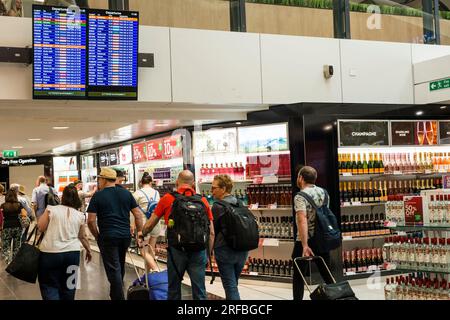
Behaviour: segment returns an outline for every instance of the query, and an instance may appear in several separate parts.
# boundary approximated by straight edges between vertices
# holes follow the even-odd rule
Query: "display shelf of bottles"
[[[375,174],[353,175],[348,175],[340,176],[340,181],[345,182],[364,181],[368,181],[373,180],[371,181],[386,180],[392,180],[401,179],[410,180],[417,179],[436,178],[441,177],[443,173],[435,173],[431,172],[427,173],[407,173],[409,174],[399,172],[394,174]]]
[[[263,212],[267,211],[274,212],[292,212],[292,207],[272,208],[267,207],[263,207],[253,208],[249,207],[250,211],[257,212]]]
[[[258,220],[260,238],[265,238],[284,239],[289,240],[293,239],[294,232],[293,231],[293,217],[277,217],[260,217]]]
[[[416,226],[410,225],[401,225],[387,224],[387,228],[394,229],[392,230],[407,231],[417,231],[421,230],[426,231],[450,231],[450,225],[435,225],[437,226],[429,225],[414,225]]]
[[[417,274],[413,274],[406,276],[400,276],[388,278],[386,280],[386,285],[384,286],[385,300],[450,300],[450,283],[445,279],[435,277],[433,278],[419,273]]]
[[[404,152],[368,152],[366,148],[363,151],[352,153],[339,152],[338,158],[339,174],[343,176],[350,174],[354,175],[375,174],[389,174],[402,173],[406,174],[417,173],[446,173],[450,172],[450,152],[428,152],[408,151],[405,147]]]
[[[343,242],[352,241],[357,241],[372,240],[383,239],[387,236],[383,235],[378,235],[380,236],[365,236],[359,237],[347,236],[343,236]]]
[[[383,201],[379,202],[368,203],[354,202],[356,203],[347,202],[341,203],[341,208],[345,208],[360,207],[369,207],[380,206],[384,206],[386,203],[386,201]]]
[[[342,251],[342,259],[344,268],[343,271],[344,275],[366,274],[369,273],[384,269],[383,266],[384,262],[383,257],[383,253],[382,248],[357,248],[357,249]]]
[[[417,236],[409,237],[394,236],[386,239],[383,248],[383,256],[385,259],[387,268],[391,269],[439,273],[450,274],[450,238],[437,238],[421,237]]]
[[[376,214],[370,213],[372,214],[363,214],[341,215],[341,228],[342,236],[345,237],[359,238],[379,236],[388,236],[391,232],[389,228],[387,228],[383,225],[384,217],[384,213]]]
[[[233,180],[234,185],[235,184],[239,184],[243,183],[246,184],[250,184],[254,183],[255,180],[254,179],[250,180],[246,179],[248,180]],[[278,177],[278,183],[284,183],[291,182],[291,179],[287,177],[282,178]],[[199,185],[211,185],[212,183],[212,181],[206,181],[202,182],[199,182]],[[269,184],[275,184],[272,182],[260,182],[262,183],[257,183],[262,185]]]
[[[436,179],[402,180],[379,181],[359,182],[340,182],[339,186],[341,203],[359,203],[364,204],[369,203],[371,204],[392,201],[399,197],[407,196],[420,195],[421,192],[427,190],[434,190],[441,189],[443,185],[442,179],[438,178]]]

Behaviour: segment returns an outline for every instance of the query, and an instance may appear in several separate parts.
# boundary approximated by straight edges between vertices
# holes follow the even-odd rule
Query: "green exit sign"
[[[444,89],[450,88],[450,78],[441,80],[438,81],[430,82],[430,86],[429,84],[430,91],[432,91]]]
[[[3,158],[13,158],[18,157],[18,151],[12,150],[3,150]]]

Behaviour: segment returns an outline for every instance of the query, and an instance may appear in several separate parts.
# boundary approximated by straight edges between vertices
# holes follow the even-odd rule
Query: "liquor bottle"
[[[361,236],[361,232],[360,230],[361,224],[359,220],[359,215],[355,215],[354,218],[354,230],[352,236],[353,237],[359,237]]]
[[[343,154],[338,154],[338,167],[339,175],[342,175],[343,173],[343,167],[342,169],[343,164],[342,157],[343,159]]]
[[[382,201],[386,202],[387,200],[388,202],[388,193],[387,186],[387,182],[385,179],[384,183],[383,192],[383,196]]]
[[[341,219],[341,228],[342,236],[347,236],[348,230],[348,217],[345,215],[343,215]]]
[[[362,174],[364,173],[362,161],[361,163],[360,155],[358,154],[357,154],[357,174],[361,175]]]
[[[348,232],[347,234],[348,236],[352,236],[354,235],[355,225],[354,217],[352,214],[349,218],[347,232]]]
[[[380,157],[380,154],[377,154],[377,158],[378,168],[377,167],[376,173],[384,174],[385,172],[385,167],[383,163],[383,159],[381,155]]]
[[[356,181],[354,184],[353,193],[352,193],[353,195],[352,202],[358,202],[362,201],[360,199],[360,190],[358,188],[358,184]]]
[[[375,173],[374,164],[374,158],[373,153],[370,153],[369,155],[368,168],[368,172],[369,174],[373,174]]]
[[[369,181],[368,198],[368,202],[370,203],[374,202],[374,189],[372,187],[372,181]]]
[[[368,164],[366,160],[366,155],[367,154],[363,153],[363,160],[362,167],[363,171],[362,174],[367,174],[369,173],[369,169]]]
[[[358,173],[358,168],[356,158],[356,154],[351,154],[351,169],[352,175],[357,175]]]
[[[393,283],[392,285],[389,278],[386,278],[386,283],[384,287],[385,299],[386,300],[394,300],[393,295],[394,297],[394,290]]]
[[[365,259],[366,259],[366,251],[365,249],[361,249],[360,251],[359,249],[359,255],[358,264],[360,268],[359,267],[359,272],[367,272],[367,267]]]
[[[374,182],[374,201],[376,202],[380,202],[382,197],[382,192],[381,181],[379,182],[379,186],[377,186],[377,182],[375,180]]]
[[[368,192],[366,183],[364,180],[363,184],[362,201],[360,202],[367,203],[369,202],[369,192]]]
[[[411,160],[411,173],[416,173],[418,172],[418,168],[417,155],[416,153],[413,153]]]
[[[352,173],[352,167],[351,154],[346,154],[346,159],[345,168],[344,172],[348,173]]]

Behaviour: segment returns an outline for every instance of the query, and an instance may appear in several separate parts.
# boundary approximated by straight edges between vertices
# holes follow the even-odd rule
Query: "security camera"
[[[323,68],[324,77],[327,79],[331,78],[333,76],[334,72],[333,66],[331,65],[324,65]]]

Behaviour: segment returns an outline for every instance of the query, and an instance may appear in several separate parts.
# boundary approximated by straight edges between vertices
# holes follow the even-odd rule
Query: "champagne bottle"
[[[366,155],[367,154],[363,153],[363,165],[362,163],[363,169],[363,174],[368,174],[369,172],[368,164],[366,160]]]
[[[357,173],[360,175],[364,174],[363,164],[362,164],[359,154],[357,154]]]
[[[352,170],[352,174],[355,175],[359,174],[358,173],[358,167],[356,159],[356,154],[353,155],[352,165],[351,166]]]
[[[375,173],[374,164],[374,160],[373,153],[370,153],[369,156],[368,168],[368,172],[369,174],[373,174]]]

